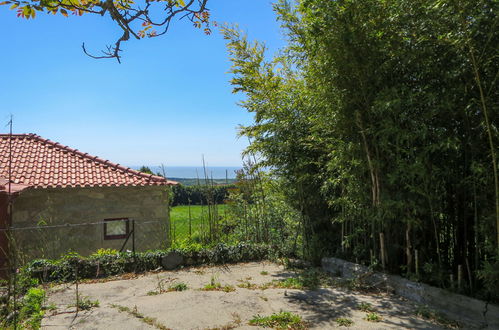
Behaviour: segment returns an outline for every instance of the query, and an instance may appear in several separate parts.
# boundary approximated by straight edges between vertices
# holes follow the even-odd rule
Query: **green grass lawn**
[[[172,228],[175,232],[174,239],[179,242],[189,238],[189,206],[180,206],[173,206],[170,213],[170,219]],[[190,206],[191,232],[193,236],[208,232],[208,206],[193,205]],[[220,204],[216,206],[219,218],[224,217],[226,205]]]

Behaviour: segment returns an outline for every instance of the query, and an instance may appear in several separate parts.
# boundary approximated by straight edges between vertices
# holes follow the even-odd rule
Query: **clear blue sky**
[[[216,30],[209,37],[186,21],[175,22],[167,35],[156,38],[130,41],[124,44],[122,65],[113,60],[93,60],[82,53],[81,45],[84,41],[88,49],[97,52],[116,40],[120,32],[109,18],[91,15],[65,17],[40,14],[33,20],[21,20],[6,6],[0,6],[0,61],[1,65],[0,84],[0,132],[5,132],[9,114],[14,115],[14,133],[34,133],[91,154],[125,165],[155,165],[164,163],[170,166],[200,165],[202,153],[210,166],[237,166],[241,164],[240,153],[248,143],[244,138],[236,139],[237,125],[251,123],[251,116],[236,104],[244,96],[231,94],[228,56],[223,38]],[[269,0],[209,0],[208,4],[214,20],[221,22],[238,23],[241,29],[248,33],[249,38],[264,41],[272,53],[284,44]]]

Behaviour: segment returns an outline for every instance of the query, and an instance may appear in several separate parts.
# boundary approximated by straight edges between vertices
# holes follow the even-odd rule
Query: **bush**
[[[76,276],[81,279],[105,277],[132,272],[143,272],[162,268],[161,264],[162,258],[166,256],[173,251],[180,253],[183,257],[185,266],[205,264],[218,264],[267,259],[271,254],[270,248],[265,244],[241,243],[230,245],[221,243],[209,248],[203,248],[198,245],[190,246],[185,245],[181,248],[141,252],[134,255],[130,252],[121,252],[111,251],[107,254],[101,251],[88,257],[84,257],[74,253],[68,254],[57,260],[41,259],[34,260],[21,269],[21,275],[28,282],[37,283],[36,279],[45,282],[66,282],[75,280]]]
[[[24,298],[22,304],[22,306],[19,313],[19,317],[26,326],[33,329],[39,329],[44,313],[42,306],[45,298],[45,291],[40,288],[30,288]]]

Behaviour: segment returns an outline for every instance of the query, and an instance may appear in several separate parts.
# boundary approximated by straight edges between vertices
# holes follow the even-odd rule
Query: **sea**
[[[171,178],[187,178],[194,179],[199,178],[201,179],[205,177],[205,173],[202,166],[165,166],[166,177]],[[224,178],[232,179],[236,179],[236,171],[242,169],[242,167],[224,166],[210,166],[206,168],[206,174],[209,178],[218,179],[226,179]],[[147,166],[155,173],[163,173],[162,167],[158,166]],[[137,170],[142,166],[132,166],[132,168]]]

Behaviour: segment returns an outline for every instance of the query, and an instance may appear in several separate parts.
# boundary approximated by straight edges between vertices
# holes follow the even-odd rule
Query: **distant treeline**
[[[221,204],[228,198],[229,190],[237,188],[234,184],[228,185],[219,185],[211,186],[205,185],[197,186],[188,186],[180,184],[173,187],[173,199],[172,204],[173,206],[182,205],[194,205]]]
[[[236,179],[211,179],[205,180],[207,179],[187,178],[182,178],[168,177],[169,180],[175,181],[180,183],[185,186],[204,185],[210,184],[221,185],[232,184],[236,182]]]

